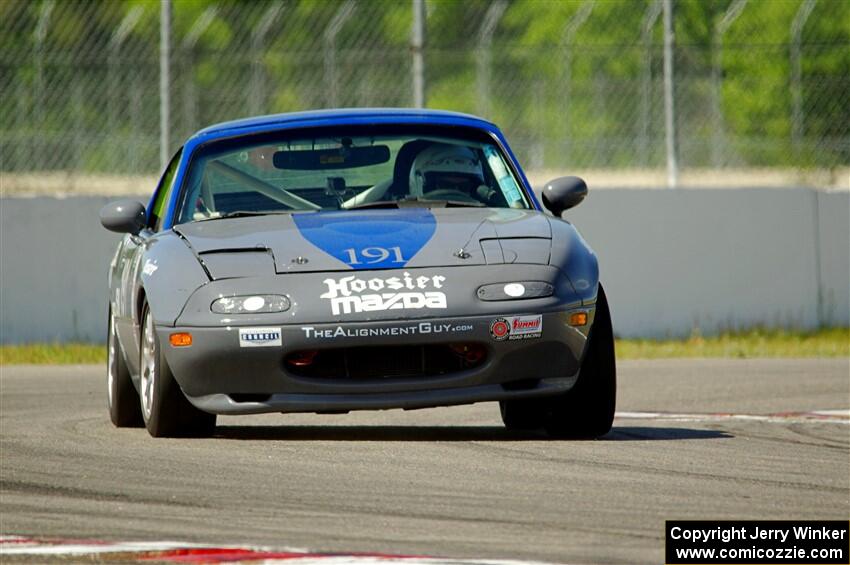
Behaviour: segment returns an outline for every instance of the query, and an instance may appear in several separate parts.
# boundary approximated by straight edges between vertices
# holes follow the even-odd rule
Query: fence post
[[[184,81],[183,94],[183,105],[182,120],[185,127],[185,133],[190,133],[196,129],[198,124],[197,115],[197,98],[194,73],[194,50],[197,43],[214,20],[219,10],[218,6],[213,5],[206,8],[204,12],[196,19],[181,43],[182,75]]]
[[[169,157],[169,135],[170,113],[170,63],[171,41],[171,0],[161,0],[160,21],[160,83],[159,87],[160,99],[160,169],[164,170],[168,163]]]
[[[336,68],[336,37],[347,19],[349,18],[355,8],[355,4],[354,0],[347,0],[340,7],[331,20],[324,33],[325,45],[324,61],[325,73],[325,83],[329,86],[328,103],[328,107],[336,107],[338,102],[338,82]]]
[[[33,102],[31,107],[34,115],[34,122],[40,131],[45,130],[44,95],[44,44],[51,14],[55,5],[54,0],[47,0],[41,5],[38,19],[34,33],[34,46],[35,74]],[[42,147],[34,150],[31,146],[30,152],[36,156],[32,164],[38,169],[43,169],[45,152]]]
[[[673,79],[674,66],[673,61],[673,52],[674,44],[673,9],[672,0],[663,0],[664,44],[664,98],[666,153],[667,171],[667,182],[668,188],[676,188],[678,183],[678,169],[676,149],[675,113]]]
[[[663,6],[661,0],[654,0],[648,7],[643,20],[642,31],[642,42],[645,54],[641,88],[641,106],[639,126],[640,131],[638,145],[638,149],[641,156],[640,160],[644,167],[649,167],[650,151],[649,129],[652,99],[652,31],[662,11]]]
[[[265,76],[262,58],[262,46],[267,34],[283,9],[283,2],[275,2],[264,14],[260,24],[252,35],[252,62],[251,85],[249,96],[249,108],[252,115],[269,112],[265,107],[266,94],[265,89]]]
[[[539,171],[544,170],[545,166],[545,153],[547,121],[546,110],[546,84],[544,80],[539,79],[534,82],[533,93],[534,114],[532,116],[532,120],[535,124],[536,135],[534,136],[535,140],[531,149],[530,162],[532,169]]]
[[[140,143],[141,132],[143,128],[143,116],[142,112],[143,102],[142,98],[144,90],[142,78],[139,73],[135,73],[132,77],[131,81],[129,106],[130,128],[130,137],[128,141],[127,153],[128,159],[122,164],[125,169],[135,174],[140,174],[139,157],[143,143]]]
[[[747,4],[748,0],[735,0],[728,8],[716,27],[713,38],[712,61],[712,99],[713,131],[711,151],[712,163],[715,168],[722,167],[725,161],[721,156],[721,152],[726,145],[724,121],[721,107],[722,89],[722,81],[721,74],[722,70],[723,36],[732,24],[740,15]]]
[[[412,72],[413,104],[415,108],[423,108],[425,105],[425,73],[424,52],[426,17],[424,0],[412,0],[412,21],[411,40],[412,62]]]
[[[82,162],[83,146],[85,143],[85,138],[83,134],[84,128],[85,99],[83,89],[81,83],[78,79],[74,81],[71,95],[72,101],[72,115],[74,127],[73,139],[74,165],[76,171],[83,170]]]
[[[32,107],[32,101],[31,96],[27,93],[28,88],[24,81],[18,81],[14,82],[17,101],[17,110],[14,114],[14,124],[16,135],[12,144],[14,150],[11,155],[11,163],[4,163],[0,162],[0,170],[9,171],[17,171],[25,169],[25,163],[33,169],[33,164],[27,162],[31,153],[31,147],[26,147],[31,143],[32,133],[29,134],[27,125],[30,119]]]
[[[490,89],[491,53],[492,38],[496,28],[507,6],[507,0],[498,0],[490,4],[478,33],[476,53],[477,67],[477,112],[484,117],[490,118],[491,110]]]
[[[566,144],[563,150],[563,159],[565,165],[569,162],[569,156],[572,145],[572,138],[569,134],[572,124],[570,118],[570,109],[572,104],[571,83],[571,73],[573,54],[572,48],[575,36],[579,29],[589,17],[594,7],[595,0],[586,0],[568,21],[564,29],[560,44],[560,49],[563,54],[563,63],[561,67],[561,83],[563,99],[567,105],[563,114],[566,118],[566,123],[563,131],[567,134],[565,140]]]
[[[120,104],[118,99],[122,93],[127,91],[121,87],[122,79],[117,71],[122,68],[118,59],[120,50],[125,40],[132,31],[142,16],[143,10],[141,6],[134,6],[122,19],[109,41],[107,61],[107,88],[109,89],[108,108],[107,114],[109,122],[109,130],[113,132],[113,142],[108,144],[110,155],[107,161],[110,168],[114,169],[118,167],[120,163],[129,161],[120,157],[120,146],[115,138],[120,135],[118,108]],[[131,158],[132,148],[132,142],[124,138],[126,155]]]
[[[817,0],[803,0],[792,22],[791,31],[791,65],[792,118],[791,127],[792,146],[795,155],[799,160],[801,151],[802,139],[804,132],[804,117],[802,109],[802,92],[801,79],[802,75],[801,58],[801,42],[803,29],[816,4]]]

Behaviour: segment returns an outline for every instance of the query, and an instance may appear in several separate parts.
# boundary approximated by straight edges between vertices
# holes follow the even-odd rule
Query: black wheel
[[[550,399],[550,408],[545,425],[546,430],[551,436],[558,437],[582,439],[591,439],[599,437],[610,431],[614,419],[616,398],[616,368],[613,333],[609,308],[602,286],[600,284],[594,321],[576,385],[564,395]]]
[[[545,417],[547,408],[546,399],[518,399],[514,400],[503,400],[499,402],[500,410],[503,423],[508,430],[517,431],[524,431],[535,430],[543,427],[545,422]]]
[[[215,428],[216,416],[199,410],[189,403],[173,376],[164,356],[149,308],[145,304],[142,315],[140,357],[140,385],[139,390],[141,414],[148,432],[154,437],[176,437],[185,436],[202,437],[211,435]]]
[[[108,409],[112,423],[117,427],[139,427],[143,426],[138,394],[131,380],[129,370],[124,359],[118,338],[113,315],[110,306],[108,320],[107,355],[107,391]]]

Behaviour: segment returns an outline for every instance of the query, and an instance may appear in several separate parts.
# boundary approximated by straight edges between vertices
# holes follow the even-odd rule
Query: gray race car
[[[594,254],[572,225],[558,217],[586,197],[586,183],[575,177],[558,178],[544,186],[542,202],[556,217],[545,215],[502,133],[491,123],[469,115],[435,111],[386,109],[324,111],[275,115],[219,124],[198,132],[173,156],[147,206],[131,201],[110,202],[100,213],[104,227],[124,234],[109,268],[108,403],[112,422],[119,427],[145,425],[152,436],[205,436],[214,433],[216,415],[276,412],[342,413],[360,409],[420,408],[498,400],[507,429],[542,429],[557,437],[594,438],[609,432],[614,415],[616,382],[612,325]]]

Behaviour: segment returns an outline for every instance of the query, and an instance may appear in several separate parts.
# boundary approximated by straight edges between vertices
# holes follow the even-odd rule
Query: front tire
[[[545,422],[546,408],[545,400],[535,399],[516,399],[514,400],[503,400],[499,402],[501,417],[506,429],[513,431],[529,431],[539,429],[543,427]]]
[[[139,396],[135,389],[130,376],[129,370],[124,359],[117,333],[113,314],[110,305],[108,317],[107,356],[107,393],[108,409],[112,423],[117,427],[140,427],[144,425],[140,408]]]
[[[593,439],[608,433],[612,426],[615,413],[616,395],[616,367],[613,332],[609,308],[604,291],[600,284],[597,300],[595,319],[591,329],[586,351],[581,367],[577,383],[567,394],[550,399],[551,407],[545,425],[546,431],[553,437],[584,439]]]
[[[165,358],[149,307],[145,304],[143,308],[141,331],[140,362],[140,382],[139,391],[141,414],[148,432],[154,437],[206,437],[211,435],[215,428],[216,416],[199,410],[189,403],[172,374]]]

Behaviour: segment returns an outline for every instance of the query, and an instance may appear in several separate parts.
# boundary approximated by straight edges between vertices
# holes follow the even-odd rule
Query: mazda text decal
[[[301,326],[306,338],[316,338],[320,339],[346,337],[378,337],[397,336],[420,335],[469,332],[474,327],[470,324],[462,324],[427,322],[422,322],[417,324],[382,327],[367,327],[351,328],[340,326],[333,328],[316,328],[312,326]]]
[[[490,324],[490,334],[496,341],[539,338],[542,334],[542,315],[530,315],[528,316],[518,316],[497,318]]]
[[[333,315],[400,309],[447,309],[446,295],[437,289],[441,289],[446,278],[440,275],[412,277],[407,271],[397,277],[364,279],[353,276],[342,277],[338,280],[329,278],[322,281],[328,286],[328,291],[319,297],[330,301]]]

